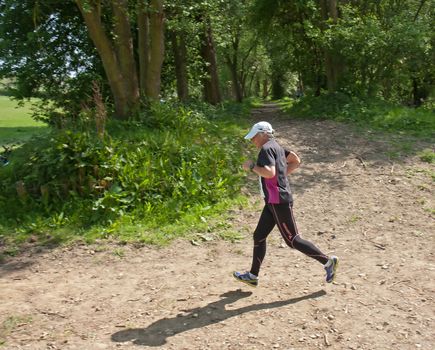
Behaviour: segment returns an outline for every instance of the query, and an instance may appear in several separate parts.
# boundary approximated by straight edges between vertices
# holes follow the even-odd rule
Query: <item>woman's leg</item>
[[[262,212],[258,223],[253,235],[254,241],[253,254],[253,258],[250,273],[256,276],[260,275],[259,274],[260,268],[266,253],[266,241],[267,237],[274,227],[275,225],[275,221],[271,211],[266,204]]]
[[[300,237],[298,232],[291,205],[285,204],[269,204],[269,206],[280,232],[286,243],[289,247],[293,248],[318,261],[324,265],[328,262],[328,256],[324,254],[312,243]]]

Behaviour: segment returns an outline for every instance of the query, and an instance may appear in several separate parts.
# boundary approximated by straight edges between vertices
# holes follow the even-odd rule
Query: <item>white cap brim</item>
[[[258,132],[259,131],[255,128],[252,128],[250,131],[244,138],[248,140],[252,139]]]

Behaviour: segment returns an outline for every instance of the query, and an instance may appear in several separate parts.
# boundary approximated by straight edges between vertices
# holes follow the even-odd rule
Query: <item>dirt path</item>
[[[276,230],[271,235],[258,289],[238,284],[230,275],[233,270],[249,268],[251,256],[251,233],[256,224],[261,204],[256,194],[256,179],[252,177],[246,191],[252,193],[253,209],[233,212],[233,226],[247,237],[237,244],[215,240],[196,247],[183,240],[163,249],[113,245],[106,243],[94,246],[78,246],[31,254],[12,259],[0,266],[0,341],[4,342],[0,349],[145,349],[150,348],[179,349],[433,349],[435,342],[435,302],[434,217],[430,210],[434,208],[433,167],[413,155],[402,155],[404,141],[356,131],[344,125],[326,121],[281,120],[272,104],[253,112],[253,120],[269,120],[277,131],[280,142],[299,153],[303,161],[302,168],[291,177],[295,200],[295,213],[300,232],[327,252],[341,257],[339,276],[332,286],[324,283],[323,269],[319,264],[283,246]],[[414,142],[413,147],[418,150],[428,146]]]

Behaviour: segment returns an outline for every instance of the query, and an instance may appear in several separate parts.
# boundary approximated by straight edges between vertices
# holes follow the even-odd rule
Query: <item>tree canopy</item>
[[[231,0],[208,1],[179,0],[168,2],[161,0],[0,0],[0,77],[11,79],[10,89],[17,98],[37,96],[42,100],[39,116],[56,123],[58,118],[79,118],[81,112],[92,105],[92,88],[97,82],[111,116],[122,119],[133,117],[148,101],[177,98],[183,101],[200,98],[213,105],[228,99],[242,101],[245,97],[256,96],[278,98],[289,95],[333,93],[339,91],[350,94],[373,96],[400,103],[419,106],[433,95],[434,72],[433,68],[435,36],[432,29],[434,10],[434,0],[371,1],[317,0],[300,1],[258,0]]]

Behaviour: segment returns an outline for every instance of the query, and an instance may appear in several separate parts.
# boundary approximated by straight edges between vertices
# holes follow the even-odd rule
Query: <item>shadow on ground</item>
[[[46,243],[45,245],[34,243],[35,244],[27,243],[22,245],[19,249],[13,256],[8,256],[5,252],[7,246],[2,246],[2,242],[0,240],[0,278],[4,278],[10,274],[21,270],[24,271],[32,266],[37,262],[39,257],[44,254],[62,245],[62,242],[57,242],[55,241]]]
[[[4,277],[8,274],[19,270],[23,270],[32,266],[34,262],[32,261],[9,261],[9,262],[2,264],[0,264],[0,278]]]
[[[113,342],[125,342],[132,341],[135,345],[160,346],[167,342],[167,338],[186,331],[211,325],[248,312],[276,308],[297,303],[304,300],[318,298],[326,295],[326,291],[322,290],[300,297],[277,301],[268,303],[254,304],[236,309],[227,310],[225,306],[243,298],[249,297],[252,293],[243,291],[239,289],[235,291],[230,291],[221,295],[222,299],[204,306],[189,310],[185,313],[171,318],[164,318],[157,321],[145,328],[127,329],[114,333],[111,338]]]

